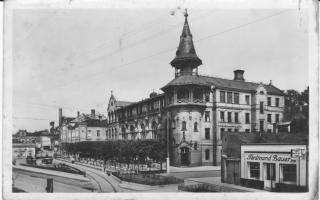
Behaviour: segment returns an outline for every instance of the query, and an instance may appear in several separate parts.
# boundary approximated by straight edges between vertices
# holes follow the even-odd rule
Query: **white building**
[[[243,144],[241,147],[241,184],[247,186],[253,186],[262,188],[267,190],[284,191],[290,191],[294,192],[302,189],[303,188],[307,188],[308,182],[308,157],[307,152],[308,146],[300,144]]]

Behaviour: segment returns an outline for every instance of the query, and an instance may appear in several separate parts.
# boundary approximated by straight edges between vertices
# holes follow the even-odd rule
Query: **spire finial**
[[[188,16],[187,8],[185,8],[185,12],[184,15],[186,19]]]

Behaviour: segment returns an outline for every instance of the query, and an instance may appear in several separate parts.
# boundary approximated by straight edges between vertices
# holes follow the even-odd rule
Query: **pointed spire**
[[[186,62],[192,62],[194,66],[195,67],[196,67],[202,64],[201,60],[196,54],[192,38],[192,36],[188,22],[188,16],[187,9],[184,14],[185,20],[181,36],[180,37],[180,42],[178,48],[176,52],[176,56],[171,62],[172,67],[177,67],[181,68]]]

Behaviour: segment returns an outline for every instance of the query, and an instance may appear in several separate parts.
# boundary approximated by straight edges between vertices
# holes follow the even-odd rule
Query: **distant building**
[[[78,111],[77,117],[73,118],[69,117],[62,117],[61,128],[61,136],[60,134],[61,143],[72,143],[84,141],[97,141],[106,140],[106,117],[100,114],[95,114],[95,110],[91,110],[91,114],[80,114]]]
[[[265,84],[245,81],[243,70],[235,70],[233,79],[229,79],[198,75],[198,68],[202,63],[195,50],[187,18],[189,14],[185,14],[185,20],[176,56],[170,63],[175,70],[175,78],[162,88],[163,94],[151,93],[149,98],[134,103],[119,101],[112,93],[109,100],[108,109],[107,139],[150,139],[167,138],[168,132],[170,143],[170,164],[176,166],[219,165],[221,156],[221,133],[225,131],[234,132],[275,132],[277,123],[282,122],[284,107],[284,93],[272,84]]]

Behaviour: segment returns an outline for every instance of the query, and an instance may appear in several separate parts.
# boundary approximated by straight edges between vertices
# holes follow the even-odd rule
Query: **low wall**
[[[220,185],[216,185],[203,183],[201,184],[195,184],[189,185],[181,184],[178,186],[178,190],[182,191],[193,192],[247,192],[247,191],[239,189],[228,187],[227,187]]]

